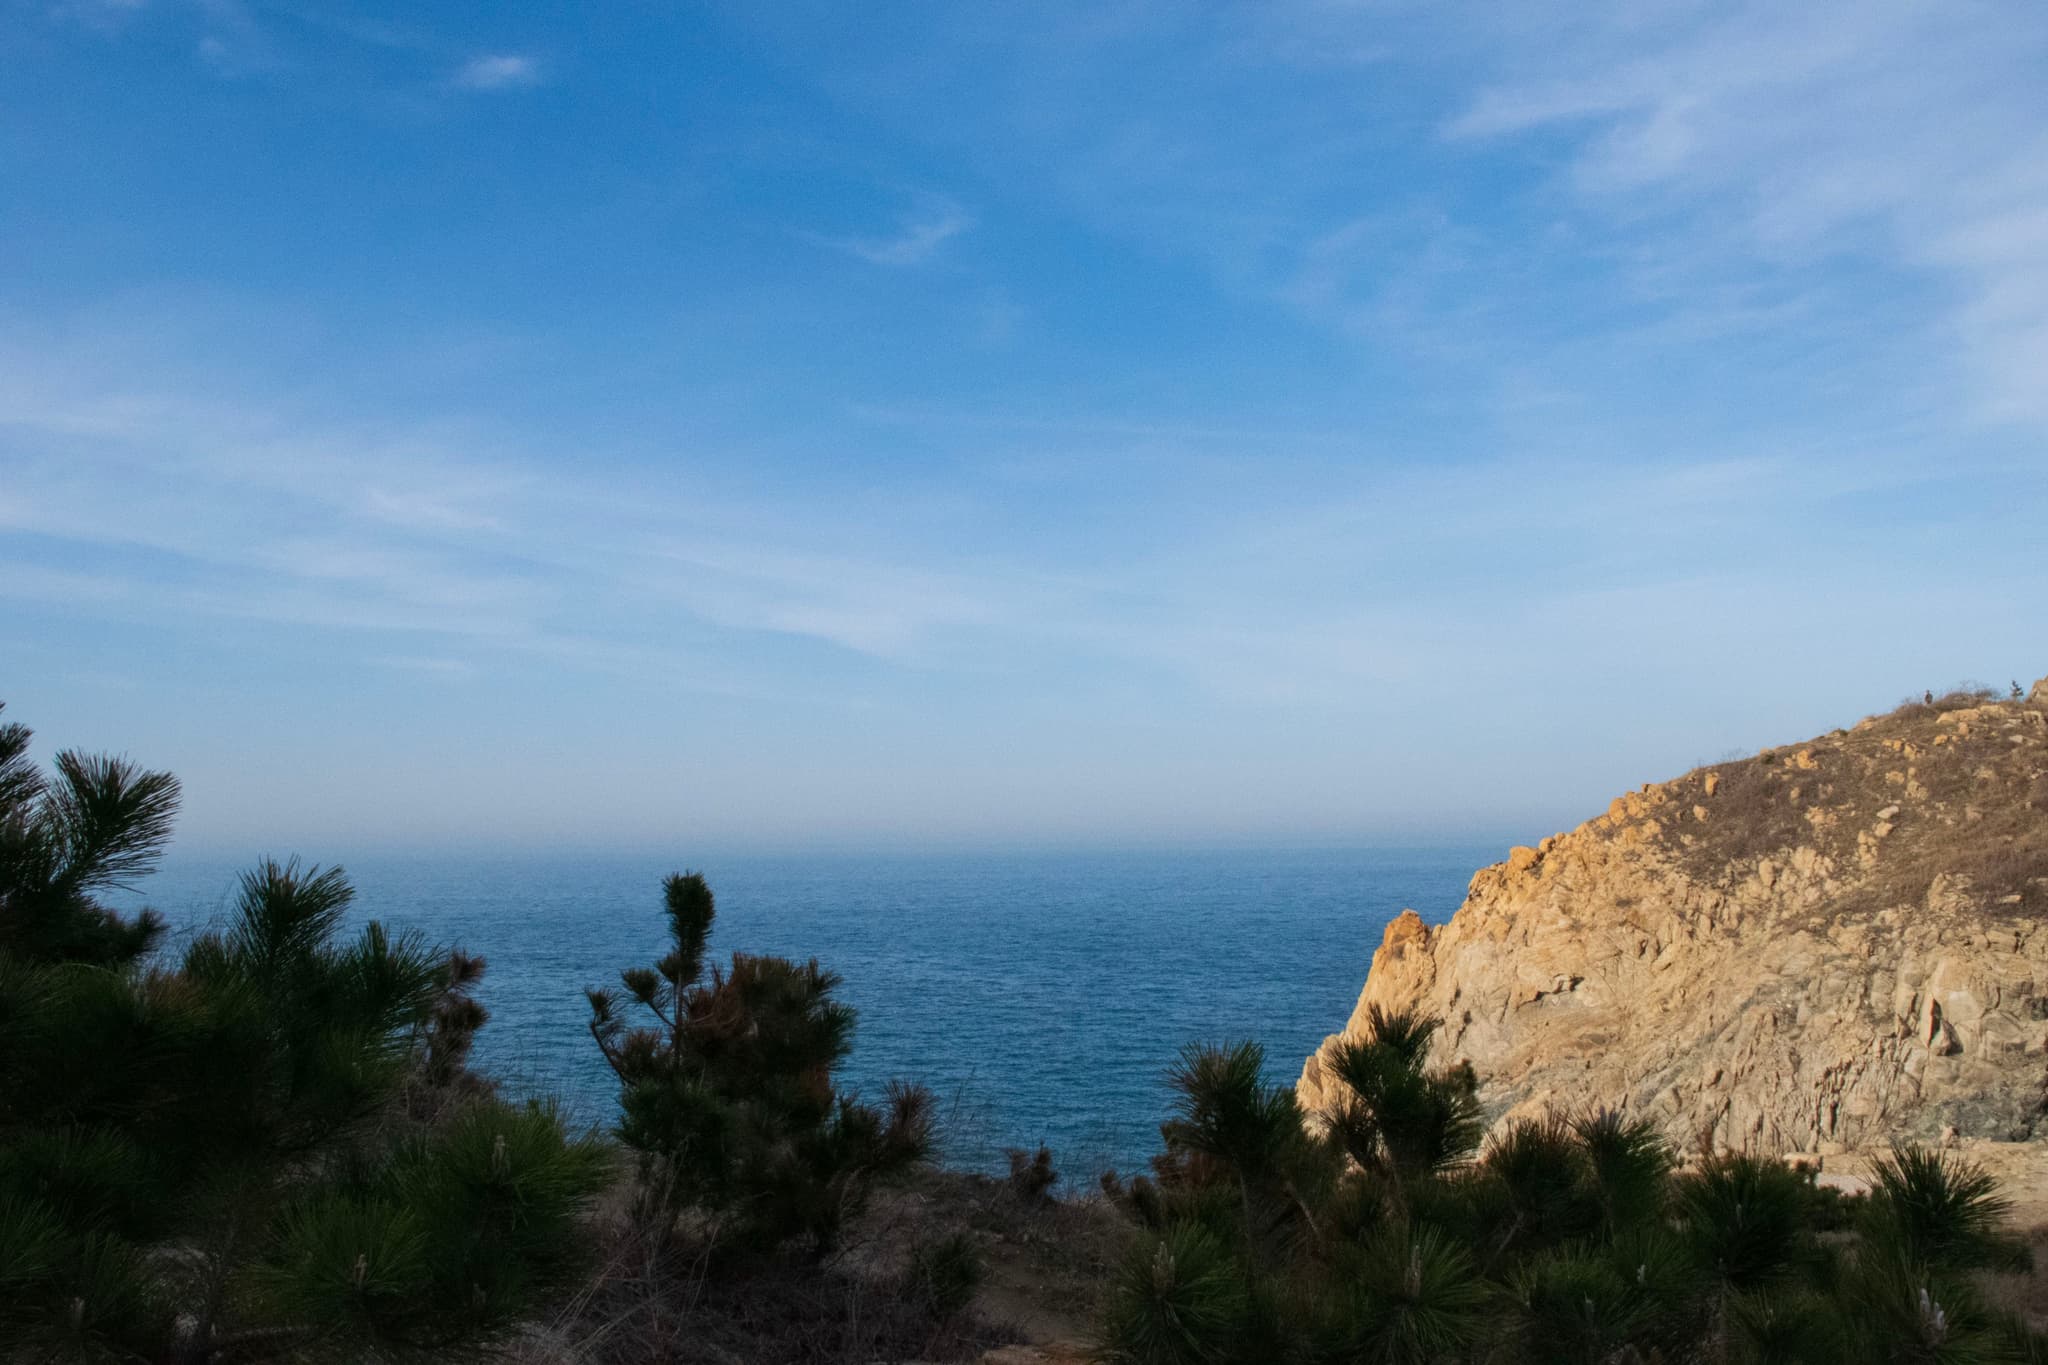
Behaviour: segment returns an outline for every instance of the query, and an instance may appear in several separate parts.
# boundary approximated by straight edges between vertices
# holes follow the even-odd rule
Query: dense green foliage
[[[832,998],[840,979],[816,963],[734,953],[728,968],[705,971],[706,948],[715,913],[714,895],[699,874],[668,877],[663,890],[671,948],[655,965],[621,972],[625,993],[653,1022],[629,1029],[616,991],[590,989],[591,1032],[621,1085],[618,1138],[639,1155],[644,1211],[666,1235],[684,1212],[698,1214],[717,1242],[764,1250],[798,1238],[822,1252],[831,1248],[845,1222],[860,1210],[875,1180],[903,1172],[927,1157],[931,1146],[932,1098],[922,1087],[895,1083],[880,1110],[834,1088],[833,1071],[850,1050],[854,1011]]]
[[[1722,1154],[1682,1169],[1648,1123],[1603,1110],[1569,1122],[1510,1122],[1484,1143],[1470,1070],[1431,1070],[1426,1061],[1435,1021],[1375,1013],[1370,1037],[1347,1045],[1334,1060],[1345,1094],[1332,1113],[1308,1124],[1290,1089],[1264,1084],[1258,1046],[1190,1047],[1170,1076],[1178,1097],[1153,1174],[1113,1188],[1146,1230],[1109,1295],[1103,1327],[1106,1358],[1135,1365],[1521,1363],[1922,1362],[1952,1365],[2045,1359],[2043,1339],[1986,1308],[1970,1272],[2022,1263],[2027,1251],[2004,1231],[2005,1207],[1982,1172],[1947,1155],[1902,1148],[1880,1167],[1875,1193],[1851,1205],[1778,1161]]]
[[[483,1012],[471,993],[484,964],[371,922],[348,938],[341,931],[352,891],[342,873],[267,862],[244,876],[227,922],[166,960],[157,916],[115,914],[96,897],[149,871],[167,839],[179,796],[175,779],[117,760],[62,753],[47,777],[27,760],[28,730],[0,726],[0,1341],[21,1358],[202,1361],[328,1355],[349,1358],[484,1340],[505,1329],[575,1267],[571,1221],[605,1176],[602,1148],[568,1132],[549,1108],[502,1104],[462,1066]]]

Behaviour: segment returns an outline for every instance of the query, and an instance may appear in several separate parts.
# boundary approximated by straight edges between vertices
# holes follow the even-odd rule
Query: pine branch
[[[58,781],[45,795],[45,806],[60,838],[64,861],[58,882],[70,892],[122,885],[152,869],[169,839],[180,799],[180,785],[170,773],[142,771],[126,760],[104,756],[89,756],[68,750],[58,755],[55,764]]]

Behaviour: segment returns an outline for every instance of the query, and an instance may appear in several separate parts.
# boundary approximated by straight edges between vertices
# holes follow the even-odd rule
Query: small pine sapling
[[[659,1244],[666,1244],[683,1210],[705,1214],[714,1237],[763,1250],[793,1239],[807,1240],[820,1255],[832,1248],[844,1223],[862,1207],[873,1184],[925,1160],[931,1149],[933,1101],[924,1087],[892,1083],[880,1109],[834,1088],[833,1072],[850,1051],[855,1011],[833,997],[841,979],[817,963],[734,953],[727,968],[706,970],[705,952],[716,909],[712,891],[700,874],[674,874],[663,885],[671,948],[656,964],[621,971],[622,991],[590,988],[590,1032],[621,1087],[621,1117],[615,1133],[639,1157],[642,1207]],[[629,1000],[647,1021],[630,1028],[624,1015]]]

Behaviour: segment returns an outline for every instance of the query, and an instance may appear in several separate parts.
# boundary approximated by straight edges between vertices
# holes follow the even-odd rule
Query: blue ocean
[[[860,1014],[847,1081],[874,1093],[892,1076],[921,1080],[941,1099],[946,1162],[971,1169],[999,1166],[1004,1148],[1048,1145],[1075,1184],[1105,1167],[1135,1170],[1155,1151],[1170,1097],[1162,1076],[1186,1041],[1255,1039],[1265,1046],[1271,1078],[1291,1082],[1314,1045],[1346,1021],[1385,923],[1406,906],[1440,922],[1459,904],[1473,870],[1499,855],[1488,847],[738,857],[701,864],[718,898],[713,960],[736,950],[817,958],[844,977],[843,996]],[[613,1092],[586,1027],[585,985],[613,985],[622,966],[649,964],[662,952],[661,878],[678,865],[655,857],[380,857],[343,860],[357,891],[354,916],[416,929],[488,959],[481,997],[491,1012],[475,1060],[514,1093],[555,1092],[587,1123],[609,1123]],[[229,912],[240,865],[176,855],[137,889],[185,937]]]

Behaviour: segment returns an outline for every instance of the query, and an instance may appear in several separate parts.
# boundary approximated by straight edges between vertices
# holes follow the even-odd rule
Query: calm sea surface
[[[1106,1165],[1131,1170],[1157,1149],[1157,1126],[1169,1102],[1161,1076],[1185,1041],[1254,1038],[1265,1045],[1271,1078],[1292,1082],[1309,1050],[1347,1019],[1384,924],[1405,905],[1438,922],[1456,907],[1473,870],[1499,855],[1493,848],[1051,854],[749,857],[703,866],[718,899],[713,959],[735,950],[818,958],[845,978],[843,997],[860,1011],[849,1081],[870,1092],[895,1075],[924,1080],[947,1112],[946,1159],[957,1166],[991,1167],[1006,1147],[1048,1143],[1075,1182]],[[613,1096],[586,1027],[585,984],[615,984],[621,966],[651,963],[661,952],[660,859],[613,856],[348,860],[358,919],[373,917],[482,954],[490,963],[481,994],[493,1017],[480,1038],[477,1061],[516,1092],[556,1091],[588,1122],[608,1123]],[[183,936],[228,912],[238,866],[175,856],[139,890]]]

